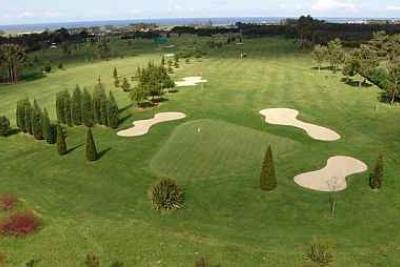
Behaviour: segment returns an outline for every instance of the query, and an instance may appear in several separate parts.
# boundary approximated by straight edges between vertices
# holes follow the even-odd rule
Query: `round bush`
[[[7,136],[9,133],[11,129],[10,126],[10,122],[7,117],[3,116],[0,116],[0,136]]]
[[[38,218],[31,212],[23,212],[17,213],[11,215],[3,220],[0,224],[0,231],[3,235],[20,236],[24,236],[34,232],[39,228],[40,222]]]
[[[180,188],[174,180],[170,179],[162,179],[151,187],[151,199],[155,209],[158,210],[173,210],[182,208],[184,205],[184,197],[182,189]]]

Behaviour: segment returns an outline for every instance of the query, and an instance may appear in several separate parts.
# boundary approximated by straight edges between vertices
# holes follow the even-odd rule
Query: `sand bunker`
[[[272,108],[259,111],[264,116],[267,123],[279,125],[291,126],[299,128],[305,130],[310,137],[317,140],[328,141],[334,141],[340,139],[340,135],[334,131],[330,129],[324,127],[309,123],[303,122],[297,119],[299,113],[296,109],[282,108]]]
[[[346,189],[347,187],[346,177],[354,174],[364,172],[368,169],[367,165],[363,162],[354,158],[345,156],[335,156],[328,159],[326,166],[320,170],[303,173],[294,177],[294,181],[299,185],[306,188],[318,191],[330,192],[335,191],[340,191]]]
[[[173,57],[176,55],[173,53],[168,53],[163,55],[165,56],[163,57]]]
[[[177,112],[162,112],[164,113],[159,113],[154,116],[154,118],[146,120],[141,120],[133,122],[134,127],[128,129],[122,130],[117,133],[118,136],[127,137],[132,137],[141,136],[147,134],[152,126],[159,123],[171,121],[178,120],[185,118],[187,116],[183,113]]]
[[[200,83],[204,83],[208,82],[207,80],[203,80],[202,77],[198,76],[194,76],[192,77],[187,77],[182,79],[182,81],[179,81],[175,82],[175,84],[177,87],[190,86],[195,86]]]

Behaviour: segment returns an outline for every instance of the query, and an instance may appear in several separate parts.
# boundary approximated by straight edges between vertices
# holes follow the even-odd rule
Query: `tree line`
[[[111,91],[110,91],[107,97],[104,85],[99,81],[97,85],[96,85],[92,94],[91,95],[85,87],[82,91],[78,84],[72,94],[67,90],[57,93],[56,100],[56,108],[57,118],[59,122],[70,126],[77,125],[75,126],[83,125],[90,127],[96,124],[103,125],[114,129],[118,127],[119,123],[119,109],[116,101]]]
[[[164,92],[164,89],[174,88],[175,84],[164,65],[162,64],[159,65],[152,62],[150,62],[146,67],[137,69],[135,77],[137,80],[137,84],[130,93],[131,99],[139,105],[143,104],[150,96],[152,101],[155,101],[156,98],[160,99]],[[179,60],[174,62],[179,64]]]
[[[312,53],[314,60],[317,64],[319,71],[325,62],[329,62],[329,67],[332,71],[336,72],[341,65],[342,67],[342,72],[345,77],[345,81],[350,83],[357,74],[362,79],[358,81],[358,86],[366,85],[369,81],[382,89],[381,100],[391,104],[400,101],[400,35],[389,35],[384,32],[377,32],[371,40],[362,44],[357,48],[345,51],[342,44],[341,40],[337,39],[330,41],[326,46],[322,45],[316,45]]]

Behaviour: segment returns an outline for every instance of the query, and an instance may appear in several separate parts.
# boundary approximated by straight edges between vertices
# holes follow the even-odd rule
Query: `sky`
[[[245,17],[259,16],[266,17],[295,17],[305,14],[309,14],[316,17],[400,17],[400,0],[394,0],[268,0],[0,0],[0,25],[56,22],[107,20],[140,19],[171,18]]]

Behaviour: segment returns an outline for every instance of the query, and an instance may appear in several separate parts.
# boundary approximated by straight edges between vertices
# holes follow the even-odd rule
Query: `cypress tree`
[[[82,96],[82,120],[83,124],[89,127],[93,126],[94,123],[93,118],[93,109],[92,98],[90,94],[87,90],[88,89],[84,89]]]
[[[105,89],[102,83],[99,82],[96,86],[94,90],[93,97],[93,112],[94,122],[97,123],[105,125],[106,111],[106,96]]]
[[[266,191],[270,191],[276,188],[277,184],[273,159],[271,146],[269,146],[265,155],[261,173],[260,178],[260,187],[261,189]]]
[[[34,100],[34,103],[32,111],[32,131],[33,135],[36,140],[43,140],[42,118],[42,112],[36,100]]]
[[[108,124],[107,126],[112,128],[114,129],[118,127],[119,123],[119,109],[116,101],[111,91],[109,94],[108,104],[107,115],[108,119],[107,120]]]
[[[98,156],[97,153],[97,151],[91,128],[88,128],[86,140],[86,157],[87,161],[96,161]]]
[[[64,93],[66,92],[62,91],[64,92],[58,92],[56,96],[56,107],[57,119],[59,123],[66,123],[65,113],[64,102]]]
[[[53,124],[50,124],[48,129],[48,133],[47,138],[46,140],[48,144],[55,144],[57,140],[57,126]]]
[[[113,74],[113,78],[117,80],[118,78],[118,72],[116,67],[114,67]]]
[[[32,134],[32,107],[30,102],[29,101],[25,104],[24,113],[24,132],[31,134]]]
[[[77,85],[73,93],[72,100],[72,120],[75,125],[81,125],[82,123],[82,92],[79,86]]]
[[[64,102],[64,110],[65,122],[68,126],[72,126],[72,101],[70,93],[66,90],[64,93],[64,98],[63,96]]]
[[[56,129],[57,135],[56,141],[57,145],[57,150],[59,155],[65,155],[67,152],[67,144],[66,146],[65,136],[62,127],[58,124]]]
[[[128,78],[124,78],[121,87],[123,90],[123,91],[127,92],[129,91],[131,86],[127,79]]]
[[[41,124],[43,136],[43,137],[47,142],[49,139],[50,125],[50,121],[48,113],[46,108],[44,108],[43,112],[41,114]]]
[[[380,155],[377,160],[372,174],[370,176],[370,187],[373,189],[380,189],[382,185],[384,172],[384,160],[382,155]]]
[[[23,131],[24,125],[24,111],[25,113],[24,102],[27,100],[20,100],[17,102],[16,115],[16,119],[17,127]]]

